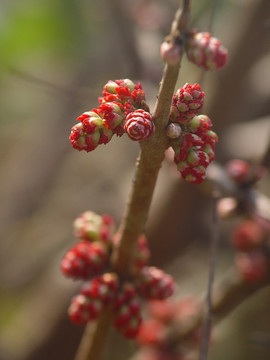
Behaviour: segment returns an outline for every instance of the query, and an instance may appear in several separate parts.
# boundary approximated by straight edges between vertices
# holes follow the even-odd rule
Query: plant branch
[[[110,329],[110,325],[112,320],[112,313],[111,308],[107,308],[101,315],[98,322],[97,322],[94,327],[92,323],[87,324],[86,328],[79,346],[74,360],[95,360],[100,358],[104,345],[104,340],[106,336]]]
[[[138,236],[144,231],[152,198],[158,175],[164,156],[165,151],[169,145],[169,141],[166,135],[165,130],[169,118],[169,114],[175,87],[178,78],[180,63],[174,66],[168,65],[165,66],[156,103],[153,114],[154,123],[156,128],[155,132],[150,139],[141,143],[141,151],[137,163],[137,168],[126,211],[119,229],[120,241],[119,246],[114,255],[114,259],[113,270],[117,272],[120,277],[125,277],[129,272],[131,263],[137,243]],[[80,345],[81,355],[75,360],[96,360],[100,359],[101,351],[104,346],[105,337],[103,333],[107,333],[109,325],[108,317],[101,316],[99,320],[94,334],[85,335],[83,339],[84,344],[91,341],[90,347]],[[178,11],[172,25],[171,36],[176,31],[183,31],[188,25],[190,0],[184,0],[182,12]]]
[[[216,325],[225,318],[242,303],[258,291],[269,284],[270,280],[269,278],[262,282],[254,284],[249,284],[245,283],[237,272],[233,269],[231,269],[216,286],[213,291],[212,298],[212,313],[214,326]],[[190,337],[191,334],[206,320],[208,315],[204,314],[203,310],[193,317],[189,321],[184,324],[175,324],[171,328],[167,340],[168,347],[172,347],[178,346],[181,341]]]
[[[141,150],[137,165],[137,169],[134,180],[127,209],[122,223],[120,227],[121,239],[116,261],[115,262],[115,269],[119,274],[123,275],[128,272],[137,242],[137,238],[144,230],[158,174],[164,157],[164,153],[169,145],[169,141],[164,130],[168,122],[169,114],[174,88],[177,80],[179,68],[177,67],[166,66],[161,84],[155,109],[153,115],[155,122],[156,130],[153,136],[147,141],[141,143]]]
[[[157,178],[164,156],[165,151],[169,145],[169,141],[164,130],[167,124],[175,86],[178,78],[179,69],[180,65],[172,66],[166,65],[160,87],[153,115],[156,131],[150,139],[141,143],[141,150],[137,165],[137,169],[126,212],[119,230],[121,237],[120,244],[115,262],[115,269],[120,275],[124,275],[128,272],[137,242],[138,237],[144,230]],[[185,13],[190,10],[187,5],[190,1],[184,1],[185,7],[181,13],[177,12],[175,21],[173,23],[171,33],[175,32],[176,24],[183,27],[183,21],[188,15]]]
[[[212,291],[214,280],[215,271],[217,255],[218,241],[219,234],[218,227],[218,216],[216,208],[218,196],[217,197],[217,192],[214,188],[212,208],[212,226],[211,237],[210,252],[209,271],[208,286],[206,298],[206,312],[205,319],[203,325],[202,339],[200,356],[199,360],[206,360],[208,355],[209,341],[211,332],[212,318]]]

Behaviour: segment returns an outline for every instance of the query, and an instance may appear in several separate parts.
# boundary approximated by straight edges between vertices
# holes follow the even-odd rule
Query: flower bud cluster
[[[92,275],[100,272],[104,268],[107,263],[109,258],[107,249],[105,245],[100,242],[91,243],[87,241],[83,240],[78,242],[78,243],[70,249],[69,249],[63,258],[61,264],[61,270],[67,277],[71,277],[75,279],[85,279]]]
[[[200,84],[192,84],[186,83],[183,87],[178,89],[176,93],[173,97],[173,100],[170,112],[170,121],[179,123],[183,125],[188,125],[190,120],[196,115],[197,115],[204,104],[204,100],[205,94],[201,89]]]
[[[115,313],[116,311],[115,324],[116,328],[127,338],[135,337],[140,327],[142,321],[141,320],[140,299],[152,300],[154,299],[163,300],[172,295],[175,289],[175,282],[171,276],[158,268],[148,266],[150,255],[146,237],[142,234],[138,239],[137,248],[131,269],[131,273],[133,277],[133,283],[126,281],[123,284],[121,290],[117,296],[115,304]],[[116,248],[117,247],[120,239],[114,238]]]
[[[135,338],[142,321],[141,310],[141,298],[148,299],[165,299],[173,293],[175,285],[172,277],[161,270],[154,267],[149,267],[150,252],[145,235],[139,235],[136,250],[128,279],[121,279],[110,267],[110,258],[113,250],[117,252],[120,238],[116,232],[114,220],[107,214],[100,216],[91,211],[86,211],[73,222],[74,234],[78,241],[64,256],[61,263],[61,269],[63,274],[76,280],[82,280],[86,281],[76,296],[72,298],[68,313],[72,323],[83,324],[95,320],[108,305],[112,304],[115,317],[114,325],[126,338]]]
[[[171,276],[160,269],[153,267],[149,267],[145,266],[142,270],[136,280],[138,290],[142,297],[148,299],[152,299],[163,300],[169,297],[173,294],[175,286],[174,280]]]
[[[216,133],[211,130],[212,126],[212,122],[208,116],[198,114],[204,103],[204,93],[198,84],[191,85],[187,83],[184,87],[180,88],[174,96],[170,114],[170,122],[167,130],[174,125],[174,128],[181,127],[180,136],[177,138],[173,133],[172,140],[172,147],[174,151],[174,159],[178,170],[186,181],[196,184],[199,184],[204,181],[206,174],[206,169],[210,163],[215,159],[215,144],[218,140]],[[167,131],[168,137],[173,131]]]
[[[245,282],[250,283],[255,283],[263,281],[269,275],[270,265],[269,259],[266,252],[267,244],[270,235],[270,231],[262,227],[261,224],[253,219],[246,219],[236,225],[232,231],[230,240],[232,245],[237,252],[235,258],[235,263],[239,273]]]
[[[141,108],[142,104],[145,100],[145,94],[140,83],[134,84],[130,79],[126,79],[122,80],[109,81],[106,85],[105,84],[102,95],[104,96],[99,98],[99,103],[104,104],[114,102],[120,103],[124,106],[125,110],[125,114],[128,115],[129,113]]]
[[[107,214],[103,214],[102,216],[98,215],[91,211],[86,211],[77,217],[73,223],[74,236],[80,239],[89,241],[90,242],[99,241],[106,244],[110,244],[113,235],[115,231],[115,221],[111,216]]]
[[[61,264],[61,270],[66,276],[71,277],[76,280],[89,278],[91,276],[100,273],[105,268],[108,263],[112,245],[112,239],[111,241],[115,226],[114,221],[110,216],[106,215],[100,216],[91,211],[87,211],[79,216],[74,222],[74,236],[80,240],[64,255]]]
[[[126,131],[131,140],[140,141],[148,139],[154,131],[154,125],[152,117],[148,112],[142,110],[145,106],[145,94],[140,83],[135,84],[129,79],[110,81],[104,86],[103,97],[99,98],[100,107],[84,113],[77,118],[78,123],[73,126],[70,135],[70,140],[73,147],[79,151],[83,150],[87,152],[93,151],[99,144],[107,144],[111,139],[113,135],[122,136]],[[130,117],[126,120],[130,123],[125,127],[126,116]]]
[[[186,44],[186,48],[188,59],[195,64],[201,68],[205,70],[216,70],[221,68],[226,65],[227,61],[227,51],[222,45],[220,41],[216,38],[211,36],[211,34],[207,32],[194,32],[190,34]]]
[[[79,293],[79,294],[72,298],[68,313],[71,321],[76,324],[85,324],[90,321],[96,320],[101,313],[107,305],[113,301],[116,295],[119,285],[119,283],[117,275],[113,273],[105,273],[105,274],[92,278],[91,280],[84,284]]]
[[[236,197],[224,198],[220,199],[217,205],[217,212],[220,217],[226,219],[243,213],[244,219],[235,225],[230,234],[230,242],[232,246],[236,251],[235,260],[236,267],[240,276],[245,283],[254,284],[263,282],[270,274],[269,244],[270,234],[270,226],[269,219],[265,218],[261,215],[254,213],[251,217],[250,210],[250,200],[245,201],[245,191],[248,198],[253,185],[264,175],[265,171],[263,167],[256,165],[252,165],[246,161],[238,159],[233,159],[225,164],[224,169],[228,176],[235,184],[235,188],[240,190],[241,198]]]
[[[174,293],[175,285],[173,278],[158,268],[145,266],[142,269],[135,278],[135,283],[128,282],[124,282],[121,290],[118,294],[114,303],[115,317],[114,325],[125,337],[134,338],[137,334],[142,323],[141,308],[141,298],[147,299],[148,301],[153,299],[162,300],[166,299]]]
[[[76,121],[80,121],[72,127],[70,137],[71,145],[76,149],[80,151],[84,150],[84,151],[88,152],[92,151],[99,145],[108,143],[111,139],[113,135],[114,131],[105,126],[104,120],[98,113],[97,109],[93,109],[92,111],[86,112],[81,115]],[[119,105],[119,110],[122,111],[122,110]]]
[[[137,358],[143,360],[152,359],[189,359],[191,354],[196,354],[197,359],[200,345],[201,336],[200,335],[200,322],[199,320],[202,314],[203,308],[202,304],[197,301],[194,297],[188,296],[176,300],[176,302],[168,301],[152,301],[148,303],[148,312],[150,317],[141,324],[136,340],[141,349]],[[188,328],[194,323],[198,324],[191,333],[181,342],[181,337],[177,336],[177,348],[170,345],[173,343],[172,336],[176,336],[177,330]],[[149,354],[154,357],[148,357]]]

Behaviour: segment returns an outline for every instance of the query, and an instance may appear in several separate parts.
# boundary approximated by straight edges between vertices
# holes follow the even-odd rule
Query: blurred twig
[[[210,255],[209,268],[209,272],[208,285],[206,299],[206,313],[204,322],[203,327],[202,339],[200,356],[199,360],[205,360],[207,359],[211,329],[212,319],[212,290],[214,282],[215,269],[216,265],[218,244],[219,235],[218,224],[218,216],[216,206],[217,205],[218,193],[215,189],[213,193],[212,210],[212,215],[211,234]]]
[[[35,85],[41,86],[47,89],[60,93],[60,94],[68,96],[68,97],[73,96],[74,91],[70,88],[56,84],[27,72],[19,68],[8,65],[6,68],[9,74],[29,83],[31,83]]]
[[[117,29],[119,33],[119,37],[121,43],[123,47],[123,55],[127,58],[127,62],[130,68],[130,77],[140,77],[142,72],[142,61],[140,57],[137,49],[135,35],[131,25],[133,25],[130,19],[125,12],[124,5],[125,7],[125,2],[121,0],[107,0],[108,7],[110,10],[110,14],[111,18],[114,22]]]
[[[65,86],[57,84],[28,72],[23,69],[9,65],[5,65],[1,64],[6,70],[9,74],[21,80],[34,85],[40,86],[47,90],[63,95],[69,98],[75,99],[79,102],[83,102],[84,99],[89,98],[89,95],[98,96],[99,93],[94,89],[90,88],[86,89],[76,87],[76,92],[74,92],[74,84],[71,86]]]

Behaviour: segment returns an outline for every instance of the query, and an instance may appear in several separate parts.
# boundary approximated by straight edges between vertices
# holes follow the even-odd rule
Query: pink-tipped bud
[[[127,116],[126,121],[124,128],[130,139],[134,140],[135,141],[142,141],[148,139],[153,133],[155,129],[152,116],[147,112],[140,109],[131,113]]]
[[[73,148],[78,150],[81,151],[83,150],[87,152],[92,151],[98,146],[100,138],[100,133],[98,128],[96,127],[91,134],[88,134],[84,131],[82,122],[73,126],[71,132],[69,139]]]
[[[167,136],[171,139],[175,139],[181,136],[182,130],[180,124],[171,122],[168,126],[167,125],[166,132]]]
[[[134,111],[139,108],[142,101],[145,101],[145,94],[140,83],[135,84],[131,80],[127,79],[119,79],[121,80],[110,81],[104,86],[103,97],[99,97],[99,103],[103,105],[103,104],[107,104],[113,102],[120,103],[124,106],[126,115],[132,111]]]
[[[178,122],[183,125],[188,126],[193,117],[198,114],[204,103],[204,97],[205,95],[198,83],[193,85],[186,83],[182,88],[178,89],[176,94],[174,95],[170,115],[170,121],[174,122]]]
[[[104,120],[97,112],[94,108],[92,111],[86,112],[81,115],[76,119],[80,122],[73,126],[71,131],[70,140],[73,147],[79,151],[84,150],[88,152],[93,150],[100,144],[105,144],[109,142],[113,134],[112,130],[106,128]]]
[[[186,165],[184,169],[179,167],[180,163],[178,166],[178,170],[179,170],[184,180],[193,184],[201,184],[205,179],[206,175],[206,171],[205,167],[201,165],[199,166],[191,167],[193,166],[188,166]]]
[[[175,283],[173,279],[170,275],[159,269],[155,267],[144,267],[141,272],[137,280],[137,286],[139,291],[142,296],[148,299],[155,299],[162,300],[167,298],[172,295],[175,289]]]
[[[187,55],[190,61],[205,70],[216,70],[226,65],[227,61],[227,50],[222,46],[220,41],[216,38],[211,36],[211,34],[207,32],[198,33],[192,34],[187,42]]]
[[[107,83],[106,85],[105,83],[104,90],[107,93],[113,94],[116,94],[116,89],[119,85],[115,82],[111,80],[110,79]]]
[[[266,278],[269,271],[269,261],[263,253],[259,252],[252,252],[250,253],[241,253],[237,254],[235,261],[236,262],[236,266],[241,276],[246,283],[252,283],[250,284],[262,282]]]
[[[91,243],[87,241],[80,241],[66,253],[62,260],[61,265],[61,269],[64,275],[71,277],[75,279],[85,279],[91,276],[100,272],[106,265],[108,261],[108,250],[102,243],[98,242]]]
[[[92,299],[97,299],[101,300],[104,305],[111,303],[115,298],[118,290],[119,284],[118,276],[113,273],[106,273],[95,277],[88,282],[83,285],[80,292],[81,294],[89,297]]]
[[[80,294],[72,298],[70,306],[68,310],[68,314],[69,316],[71,321],[76,324],[80,324],[82,325],[87,323],[87,322],[95,320],[100,314],[103,307],[102,301],[99,299],[93,299],[87,296]]]
[[[261,227],[255,221],[249,220],[245,220],[247,221],[243,221],[234,228],[231,235],[231,242],[234,247],[238,250],[243,251],[251,251],[263,245],[264,241],[264,233]]]
[[[98,108],[98,113],[104,120],[104,126],[109,128],[109,129],[113,130],[122,123],[125,119],[125,115],[123,105],[119,103],[114,102],[111,102],[100,105]]]
[[[212,128],[212,123],[210,119],[207,115],[201,115],[203,114],[196,116],[195,115],[188,125],[188,129],[193,133],[198,134],[196,135],[201,135]]]
[[[249,163],[245,161],[238,159],[233,159],[228,162],[225,167],[226,171],[228,174],[236,183],[241,184],[247,183],[251,178],[251,169]]]
[[[106,127],[104,127],[100,129],[100,135],[99,144],[106,144],[110,141],[112,137],[115,132],[115,130],[113,131],[110,129]]]
[[[93,241],[98,240],[98,230],[101,225],[102,221],[102,220],[101,216],[91,211],[86,211],[78,216],[74,221],[73,223],[74,235],[79,238],[84,240]]]
[[[205,167],[205,168],[208,167],[209,163],[209,159],[207,155],[204,151],[201,151],[194,147],[188,152],[187,163],[193,167],[195,167],[201,165]]]
[[[78,238],[92,242],[96,241],[100,241],[105,244],[110,245],[111,243],[112,236],[115,230],[115,223],[112,217],[108,215],[103,215],[101,216],[91,211],[86,211],[80,215],[76,218],[73,224],[74,231],[74,235]]]
[[[162,43],[160,47],[160,53],[162,60],[168,64],[168,65],[173,66],[179,65],[182,55],[183,51],[180,45],[174,43],[166,42],[166,41]]]

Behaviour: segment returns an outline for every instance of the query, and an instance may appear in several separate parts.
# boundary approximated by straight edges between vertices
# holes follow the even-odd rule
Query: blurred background
[[[109,80],[128,78],[142,83],[149,106],[153,109],[163,68],[159,55],[159,47],[164,37],[169,33],[174,14],[179,5],[179,0],[43,0],[1,1],[0,8],[0,293],[0,360],[73,359],[83,329],[70,324],[66,312],[71,297],[81,285],[64,278],[59,269],[61,259],[67,249],[73,245],[72,222],[77,215],[87,210],[113,215],[119,224],[124,210],[140,146],[124,137],[114,139],[106,146],[101,145],[92,153],[84,153],[73,150],[69,142],[70,130],[79,115],[96,107],[104,85]],[[213,35],[220,39],[229,52],[228,65],[220,71],[204,74],[184,56],[178,86],[199,81],[206,94],[203,112],[210,116],[220,140],[217,146],[217,161],[222,164],[234,157],[255,161],[262,157],[269,143],[270,123],[270,0],[192,0],[192,24],[200,31],[212,30]],[[210,216],[210,190],[207,184],[196,186],[184,183],[169,162],[165,162],[160,174],[148,224],[147,233],[152,253],[152,264],[162,267],[175,276],[179,284],[178,295],[190,294],[201,295],[206,287],[207,281]],[[214,359],[247,360],[251,359],[266,360],[270,359],[270,328],[269,289],[256,295],[220,324],[210,357]],[[233,262],[233,252],[227,240],[233,222],[225,221],[220,223],[221,235],[217,269],[217,279]],[[114,334],[106,353],[106,359],[128,359],[137,347]],[[266,345],[256,344],[249,340],[253,332],[268,334]],[[260,183],[260,190],[270,196],[270,179],[268,174]]]

